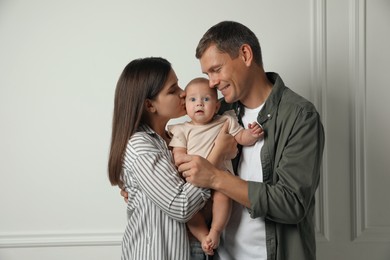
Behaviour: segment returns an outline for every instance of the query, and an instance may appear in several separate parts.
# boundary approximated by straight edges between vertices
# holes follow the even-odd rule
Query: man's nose
[[[214,76],[210,76],[212,77],[209,77],[209,87],[212,88],[217,88],[217,87],[219,83],[218,79]]]

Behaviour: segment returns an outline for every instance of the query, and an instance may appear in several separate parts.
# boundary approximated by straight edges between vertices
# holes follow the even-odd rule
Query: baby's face
[[[191,118],[193,123],[201,125],[209,123],[213,118],[219,108],[219,104],[216,91],[208,86],[208,84],[202,83],[195,83],[187,86],[186,91],[186,105],[187,115]]]

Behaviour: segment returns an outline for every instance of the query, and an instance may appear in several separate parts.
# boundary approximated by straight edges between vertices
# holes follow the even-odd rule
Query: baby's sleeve
[[[224,117],[225,115],[229,123],[229,134],[233,135],[233,136],[237,135],[240,131],[244,129],[238,122],[238,119],[234,111],[235,110],[227,110],[223,115]]]
[[[174,147],[187,148],[187,143],[186,136],[184,130],[184,128],[182,124],[178,124],[176,125],[172,125],[168,126],[168,134],[170,135],[171,139],[171,140],[169,144],[170,147]]]

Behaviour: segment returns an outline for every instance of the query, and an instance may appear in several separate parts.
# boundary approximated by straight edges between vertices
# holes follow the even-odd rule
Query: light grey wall
[[[149,56],[162,56],[171,61],[183,88],[191,78],[201,75],[200,67],[194,55],[196,45],[203,33],[212,25],[222,20],[237,20],[252,28],[258,36],[264,50],[264,62],[267,69],[280,72],[288,83],[306,96],[310,97],[310,1],[301,1],[297,4],[287,3],[283,1],[248,1],[244,3],[236,1],[100,1],[2,0],[0,4],[0,159],[0,193],[0,259],[15,259],[28,255],[30,259],[51,259],[50,254],[61,249],[63,255],[79,254],[81,250],[97,259],[108,259],[100,252],[105,250],[111,254],[119,257],[119,246],[125,223],[125,206],[116,187],[111,187],[107,178],[107,164],[115,84],[124,66],[132,59]],[[57,247],[55,246],[91,246],[89,251],[84,247]],[[277,19],[278,14],[282,16],[282,20]]]
[[[192,1],[77,0],[1,0],[0,5],[0,260],[27,259],[118,259],[120,255],[120,243],[125,224],[125,206],[116,187],[111,187],[107,178],[107,164],[115,84],[123,68],[132,59],[149,56],[162,56],[171,61],[183,88],[191,78],[202,75],[194,54],[195,48],[200,38],[209,27],[222,20],[236,20],[250,27],[259,38],[263,51],[265,70],[279,72],[288,86],[314,102],[323,116],[327,137],[324,165],[324,175],[318,195],[317,218],[320,258],[326,259],[328,248],[337,247],[333,237],[340,229],[332,207],[334,199],[340,199],[352,208],[343,213],[349,221],[353,206],[348,199],[353,190],[339,191],[340,198],[331,197],[335,189],[342,190],[333,179],[339,176],[350,176],[354,155],[357,149],[351,149],[350,133],[357,134],[357,140],[365,140],[354,129],[352,118],[354,112],[355,88],[351,88],[351,70],[360,64],[361,59],[351,65],[352,57],[362,57],[351,53],[350,33],[355,32],[366,37],[366,26],[351,28],[352,20],[359,12],[371,14],[367,34],[369,47],[367,61],[369,90],[381,86],[379,94],[367,95],[367,112],[384,117],[377,100],[389,96],[389,88],[382,87],[390,80],[383,69],[380,77],[375,77],[375,71],[389,63],[389,55],[378,50],[385,47],[371,39],[379,34],[383,42],[389,42],[389,35],[378,33],[378,26],[389,21],[384,14],[377,17],[373,13],[389,11],[389,1],[377,0],[368,5],[364,1],[308,0],[290,1],[226,0],[208,1],[204,0]],[[386,120],[385,129],[371,128],[363,133],[379,137],[366,145],[371,156],[390,152],[390,144],[384,139],[379,150],[376,145],[390,128]],[[384,221],[375,205],[371,205],[369,220],[388,228],[388,221]],[[384,170],[374,175],[373,182],[378,182],[389,172]],[[373,116],[366,121],[372,125],[384,122]],[[385,158],[379,157],[380,170],[389,165]],[[354,180],[346,177],[342,183],[343,187],[350,187]],[[375,191],[366,201],[381,198]],[[352,226],[341,235],[349,238]],[[369,157],[369,164],[377,162]],[[387,244],[386,238],[379,241]],[[341,136],[336,130],[340,126]],[[388,209],[384,216],[390,216]]]

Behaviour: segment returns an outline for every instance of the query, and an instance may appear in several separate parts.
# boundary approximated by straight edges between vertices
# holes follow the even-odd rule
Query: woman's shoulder
[[[130,150],[135,153],[140,154],[154,152],[159,152],[160,150],[157,145],[158,139],[158,138],[156,133],[150,133],[143,131],[138,131],[133,134],[133,135],[129,140],[127,146],[127,150]]]

